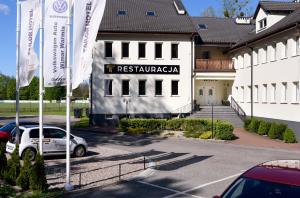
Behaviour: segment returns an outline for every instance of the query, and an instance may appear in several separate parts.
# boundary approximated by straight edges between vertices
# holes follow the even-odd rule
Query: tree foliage
[[[248,7],[250,0],[220,0],[222,4],[223,13],[224,17],[230,18],[237,17],[242,17],[244,16],[249,12]]]

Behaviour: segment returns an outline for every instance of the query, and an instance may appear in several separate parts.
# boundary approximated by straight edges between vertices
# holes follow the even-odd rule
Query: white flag
[[[97,35],[99,28],[103,15],[106,3],[106,0],[82,0],[78,1],[74,1],[74,30],[73,34],[74,48],[74,61],[72,69],[72,89],[76,89],[80,83],[89,78],[92,71],[92,63],[93,61],[92,56],[93,48],[95,44]]]
[[[66,65],[67,49],[66,51],[67,43],[67,39],[68,32],[67,25],[69,10],[68,0],[45,0],[45,11],[44,42],[44,87],[62,86],[66,85]]]
[[[19,77],[20,87],[24,87],[29,85],[39,64],[39,61],[37,55],[34,50],[34,42],[38,32],[39,28],[40,11],[39,0],[26,0],[28,1],[22,0],[24,1],[20,1],[21,11],[20,17],[21,19],[20,44],[19,53],[19,70],[20,68]]]

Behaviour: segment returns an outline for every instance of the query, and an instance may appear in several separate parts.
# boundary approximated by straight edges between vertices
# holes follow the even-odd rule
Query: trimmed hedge
[[[254,118],[251,120],[251,122],[248,127],[251,132],[253,132],[257,133],[259,128],[260,124],[261,121]]]
[[[283,134],[287,127],[287,125],[283,124],[272,123],[270,129],[268,133],[268,136],[272,139],[278,139],[283,140]]]
[[[172,119],[168,120],[164,119],[122,119],[120,122],[120,131],[126,132],[132,134],[145,134],[152,131],[159,130],[176,130],[185,131],[183,136],[197,138],[203,133],[212,130],[211,126],[212,122],[208,119],[189,119],[183,118],[181,119]],[[234,139],[233,129],[234,129],[233,125],[230,122],[217,120],[214,123],[214,130],[215,135],[214,135],[217,139],[230,140]]]
[[[235,137],[233,133],[234,128],[232,124],[226,121],[217,121],[215,125],[215,136],[217,139],[226,140],[233,140]]]
[[[287,127],[284,133],[283,138],[284,142],[289,143],[297,143],[297,142],[294,131],[292,129],[288,128]]]
[[[268,131],[270,130],[271,124],[271,123],[265,121],[261,121],[258,129],[258,134],[261,135],[268,135]]]
[[[244,123],[244,128],[248,131],[249,130],[249,126],[251,123],[252,119],[246,119]]]
[[[201,139],[211,139],[212,137],[212,131],[208,131],[203,133],[198,137]]]

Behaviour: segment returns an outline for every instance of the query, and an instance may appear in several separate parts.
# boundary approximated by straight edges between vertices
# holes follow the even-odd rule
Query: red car
[[[15,128],[16,124],[15,122],[11,122],[5,125],[0,128],[0,142],[7,142],[9,139],[11,135],[11,131]],[[20,127],[22,125],[34,125],[38,124],[36,122],[24,121],[20,121],[19,123]]]
[[[278,160],[264,163],[254,167],[247,171],[234,181],[221,196],[214,196],[214,198],[300,198],[300,160]]]

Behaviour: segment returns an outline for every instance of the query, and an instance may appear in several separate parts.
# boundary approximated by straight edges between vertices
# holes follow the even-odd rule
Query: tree
[[[89,84],[86,82],[85,82],[81,84],[80,83],[79,87],[74,90],[73,91],[73,97],[78,98],[82,98],[87,99],[89,96]]]
[[[14,78],[10,78],[8,81],[7,85],[6,94],[6,98],[9,100],[15,100],[16,98],[16,80]]]
[[[7,85],[10,78],[8,78],[10,77],[0,73],[0,100],[4,100],[7,99]]]
[[[245,15],[248,11],[247,5],[248,6],[250,2],[250,0],[220,0],[222,4],[223,13],[224,17],[230,18],[237,17],[241,17]]]
[[[48,100],[60,100],[61,98],[65,98],[66,96],[66,88],[64,87],[49,87],[45,88],[45,99]]]
[[[210,6],[204,10],[201,14],[202,17],[216,17],[216,13],[213,7]]]
[[[28,99],[31,100],[38,100],[39,98],[39,79],[38,77],[34,77],[31,82],[29,86],[28,87],[29,96]]]

